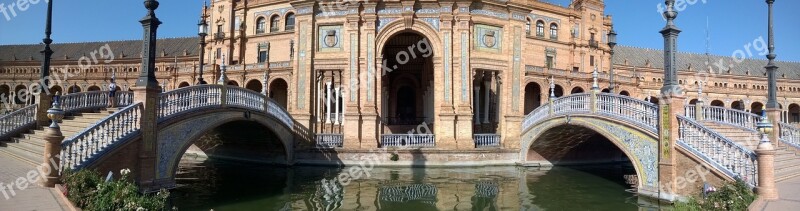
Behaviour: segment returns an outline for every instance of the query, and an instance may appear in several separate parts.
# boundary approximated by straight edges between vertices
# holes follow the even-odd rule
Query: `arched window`
[[[285,30],[294,30],[295,24],[295,15],[292,13],[290,13],[286,15],[285,28]]]
[[[558,38],[558,25],[554,23],[553,22],[550,26],[550,38],[555,40],[556,39]]]
[[[279,29],[279,16],[275,15],[276,16],[272,16],[270,21],[271,23],[270,33],[271,32],[277,32]]]
[[[537,36],[542,37],[544,37],[544,22],[542,21],[537,21],[536,28],[537,32],[536,30]]]
[[[256,22],[256,34],[258,34],[265,33],[266,25],[266,21],[264,17],[259,17]]]
[[[526,32],[526,35],[530,36],[531,32],[531,23],[530,19],[526,19],[526,24],[525,28]]]

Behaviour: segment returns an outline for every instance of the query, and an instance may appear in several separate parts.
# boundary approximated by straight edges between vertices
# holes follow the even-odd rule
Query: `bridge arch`
[[[557,130],[568,128],[580,128],[580,131],[587,135],[585,132],[596,133],[608,140],[621,151],[630,161],[634,168],[638,178],[638,188],[652,189],[657,186],[658,158],[658,139],[657,135],[622,121],[611,118],[586,115],[580,115],[576,116],[566,116],[558,117],[547,120],[524,131],[521,136],[522,140],[520,155],[520,162],[525,163],[530,163],[533,158],[531,151],[539,145],[536,144],[547,144],[543,138]],[[554,144],[560,144],[556,140]]]
[[[293,149],[294,135],[291,128],[285,125],[279,120],[260,112],[252,112],[246,109],[230,108],[222,109],[206,109],[192,112],[185,115],[179,115],[174,118],[165,120],[159,123],[157,162],[155,170],[156,179],[170,184],[174,181],[174,177],[182,156],[192,144],[201,137],[213,129],[225,124],[238,121],[251,121],[259,124],[268,129],[276,136],[283,147],[283,151],[286,159],[284,164],[291,165],[294,159]]]

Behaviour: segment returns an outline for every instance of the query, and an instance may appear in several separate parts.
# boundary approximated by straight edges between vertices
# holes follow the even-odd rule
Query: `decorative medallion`
[[[495,31],[486,31],[483,36],[483,41],[484,45],[490,48],[493,48],[496,44],[496,40],[497,42],[495,35]]]
[[[326,35],[324,40],[327,47],[333,47],[337,45],[338,43],[338,38],[335,30],[328,30],[327,32],[326,30]]]

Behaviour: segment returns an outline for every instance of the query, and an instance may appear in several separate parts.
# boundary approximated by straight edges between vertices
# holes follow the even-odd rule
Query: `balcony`
[[[589,40],[589,46],[592,48],[596,48],[594,49],[598,48],[599,44],[598,41],[594,40]]]
[[[221,40],[226,38],[224,37],[226,37],[224,32],[217,32],[219,33],[214,33],[214,39],[217,40]]]
[[[500,135],[494,134],[474,134],[473,139],[475,144],[475,148],[495,148],[500,147]]]
[[[387,134],[381,136],[381,147],[386,148],[430,148],[435,147],[435,136],[432,134]]]
[[[343,146],[343,135],[341,134],[317,134],[315,139],[316,141],[315,147],[318,148],[325,149],[342,148]]]
[[[260,29],[256,29],[256,34],[262,34],[266,32],[265,29],[261,28]]]

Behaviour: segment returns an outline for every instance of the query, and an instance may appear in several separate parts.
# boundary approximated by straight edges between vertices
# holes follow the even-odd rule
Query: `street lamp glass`
[[[208,25],[205,21],[205,20],[200,19],[202,20],[198,23],[199,31],[199,35],[203,36],[208,34]]]
[[[608,35],[609,44],[610,43],[614,43],[614,45],[617,41],[616,40],[616,35],[617,35],[615,31],[612,29]]]

